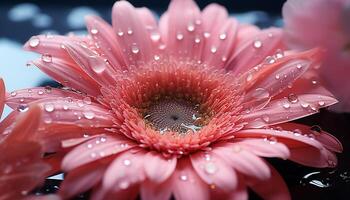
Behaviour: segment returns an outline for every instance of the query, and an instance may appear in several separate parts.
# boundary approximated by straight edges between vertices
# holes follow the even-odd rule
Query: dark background
[[[23,88],[23,83],[27,86],[48,85],[56,85],[44,75],[32,69],[22,70],[26,60],[32,59],[34,55],[24,54],[20,46],[33,35],[49,32],[52,33],[65,34],[69,32],[84,33],[84,28],[81,14],[87,14],[92,11],[98,14],[106,20],[110,22],[110,16],[111,8],[114,3],[113,0],[49,0],[37,1],[1,0],[0,7],[0,53],[1,61],[0,65],[10,65],[11,70],[4,70],[4,67],[0,66],[0,76],[7,78],[7,87],[11,89],[16,89]],[[350,161],[349,157],[350,149],[350,114],[341,114],[333,113],[325,109],[318,114],[297,121],[301,123],[311,125],[319,125],[325,130],[337,136],[344,146],[344,153],[339,156],[339,166],[335,169],[321,169],[309,168],[287,161],[282,161],[275,159],[269,160],[278,170],[286,181],[292,194],[293,199],[303,200],[316,199],[324,200],[333,199],[345,200],[350,199]],[[280,26],[283,24],[281,18],[281,10],[284,0],[219,0],[215,2],[226,7],[232,15],[236,17],[241,21],[249,23],[253,23],[263,28],[271,26]],[[169,1],[159,0],[131,0],[130,2],[137,7],[145,6],[151,8],[155,13],[160,14],[167,9]],[[56,191],[59,185],[60,181],[50,179],[44,187],[37,191],[41,193],[48,193]],[[16,13],[20,15],[28,13],[30,9],[34,12],[26,17],[11,17],[11,13]],[[208,0],[198,1],[197,2],[201,8],[213,2]],[[251,192],[250,199],[260,199]],[[85,199],[88,194],[77,198]],[[40,82],[35,82],[38,78],[39,76]]]

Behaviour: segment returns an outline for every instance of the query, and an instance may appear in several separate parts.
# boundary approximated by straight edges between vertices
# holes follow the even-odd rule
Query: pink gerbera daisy
[[[13,108],[24,105],[39,104],[43,111],[43,122],[38,132],[47,152],[68,152],[61,163],[62,170],[67,174],[58,193],[66,200],[92,188],[92,199],[131,199],[140,194],[142,199],[169,199],[172,195],[177,199],[247,199],[247,186],[266,199],[289,199],[290,195],[285,183],[275,169],[260,157],[276,157],[315,167],[334,167],[337,162],[334,152],[342,152],[341,144],[332,136],[318,129],[287,122],[318,112],[319,108],[334,104],[337,100],[314,79],[312,68],[319,64],[319,50],[312,50],[299,53],[284,51],[281,42],[281,33],[279,29],[259,30],[256,26],[239,24],[235,19],[229,17],[225,9],[215,4],[209,5],[201,12],[192,0],[175,0],[170,3],[168,11],[162,15],[158,24],[148,8],[135,8],[127,1],[119,1],[114,5],[112,13],[112,27],[96,16],[87,17],[89,35],[85,37],[69,36],[34,36],[26,43],[25,49],[43,54],[41,59],[32,62],[65,87],[60,89],[46,88],[34,88],[16,91],[7,96],[7,104]]]

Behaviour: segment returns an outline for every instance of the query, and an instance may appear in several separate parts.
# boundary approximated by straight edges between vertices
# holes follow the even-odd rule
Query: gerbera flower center
[[[184,134],[191,130],[194,132],[198,131],[205,125],[203,120],[205,117],[199,108],[199,104],[183,99],[172,98],[168,96],[167,97],[157,100],[151,103],[148,107],[144,109],[144,119],[148,122],[150,126],[157,130],[162,134],[166,133],[168,131],[172,131]]]

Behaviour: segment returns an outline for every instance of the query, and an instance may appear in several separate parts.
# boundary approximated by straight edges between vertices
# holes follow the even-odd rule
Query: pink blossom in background
[[[60,188],[59,195],[65,200],[92,189],[91,199],[131,199],[140,194],[142,199],[169,199],[172,195],[177,199],[248,199],[248,187],[265,199],[290,199],[288,188],[276,170],[262,158],[269,157],[288,159],[307,166],[320,167],[335,167],[337,162],[335,153],[343,150],[338,140],[326,132],[303,125],[289,122],[315,113],[321,108],[332,105],[338,101],[319,83],[311,69],[320,63],[320,51],[316,49],[296,53],[285,49],[282,43],[282,31],[274,28],[262,30],[252,25],[242,25],[229,16],[224,8],[216,4],[210,4],[201,12],[193,0],[173,0],[158,23],[148,8],[135,8],[126,1],[116,1],[112,11],[112,26],[96,16],[87,17],[88,36],[81,37],[75,36],[41,35],[32,37],[25,45],[25,49],[42,54],[40,59],[31,62],[64,86],[60,89],[47,88],[32,88],[15,91],[7,96],[6,104],[15,109],[22,104],[37,105],[42,109],[42,122],[37,132],[46,152],[66,153],[61,165],[62,169],[67,175]],[[16,109],[10,116],[18,115]]]
[[[285,28],[286,40],[289,46],[296,49],[301,50],[309,49],[318,46],[325,49],[323,63],[319,71],[322,80],[326,87],[337,97],[340,102],[331,108],[340,112],[350,112],[350,30],[350,0],[288,0],[283,7],[283,16],[285,24]]]
[[[35,139],[35,132],[40,122],[40,109],[36,106],[28,107],[23,105],[19,108],[23,113],[16,119],[11,116],[3,120],[0,124],[0,150],[1,154],[0,159],[0,200],[29,199],[40,199],[55,200],[59,199],[56,195],[40,196],[31,196],[30,192],[44,182],[45,178],[49,175],[50,166],[42,160],[43,152],[40,144]],[[4,108],[5,96],[5,87],[2,79],[0,79],[0,117]]]

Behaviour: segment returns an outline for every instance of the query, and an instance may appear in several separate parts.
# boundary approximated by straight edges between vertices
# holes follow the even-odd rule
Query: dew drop
[[[20,104],[17,108],[18,111],[21,112],[27,112],[29,110],[29,106],[26,104]]]
[[[204,32],[203,34],[205,38],[209,38],[211,34],[208,32]]]
[[[117,35],[121,37],[122,36],[124,35],[124,32],[120,30],[119,30],[117,34]]]
[[[269,93],[266,89],[262,88],[257,88],[252,94],[253,97],[257,99],[264,99],[269,98],[270,94]]]
[[[227,36],[226,33],[221,33],[219,36],[220,41],[221,40],[225,40]]]
[[[47,63],[51,63],[52,61],[52,56],[49,54],[43,54],[41,57],[42,61]]]
[[[271,56],[267,56],[265,59],[265,63],[268,64],[272,64],[276,62],[275,58]]]
[[[133,34],[133,30],[130,28],[128,28],[127,33],[128,35],[132,35]]]
[[[159,41],[161,36],[160,35],[158,32],[152,32],[150,38],[151,36],[151,40],[155,42]]]
[[[132,53],[137,54],[138,54],[140,50],[139,49],[136,45],[137,44],[133,44],[131,47],[131,49]]]
[[[302,67],[302,64],[297,64],[296,67],[298,69],[302,69],[303,65]]]
[[[222,62],[223,62],[227,61],[227,57],[226,56],[222,56],[222,59],[221,57]]]
[[[54,110],[54,105],[49,103],[50,104],[45,104],[44,108],[45,110],[45,111],[49,112],[53,112]]]
[[[29,42],[29,46],[33,48],[37,47],[40,43],[40,41],[38,37],[32,37]]]
[[[93,119],[95,115],[94,112],[90,111],[87,111],[83,112],[84,117],[87,119]]]
[[[206,173],[211,174],[213,174],[217,172],[217,166],[212,162],[207,162],[204,167]]]
[[[276,80],[279,80],[280,79],[280,75],[278,74],[276,74],[275,77]]]
[[[284,57],[284,52],[283,51],[279,49],[279,50],[276,51],[275,57],[276,59],[280,59]]]
[[[195,29],[195,28],[194,24],[190,23],[189,23],[187,27],[187,29],[189,32],[193,32]]]
[[[89,97],[85,97],[82,99],[84,100],[82,101],[88,105],[92,104],[91,103],[91,98]]]
[[[306,108],[310,107],[309,106],[309,104],[305,102],[302,102],[301,105],[301,107]]]
[[[131,165],[131,161],[127,159],[126,158],[123,162],[124,165],[126,166],[130,166]]]
[[[263,45],[263,43],[259,40],[255,40],[253,43],[253,47],[257,49],[261,48]]]
[[[290,108],[290,104],[288,102],[284,102],[283,104],[283,108],[288,109]]]
[[[318,104],[320,106],[325,106],[325,102],[323,101],[319,101]]]
[[[299,129],[295,129],[293,132],[294,135],[297,136],[301,136],[302,135],[302,131]]]
[[[180,41],[181,40],[185,37],[184,36],[182,33],[177,33],[176,38],[176,39]]]
[[[187,181],[188,179],[189,178],[185,175],[180,175],[179,178],[181,181]]]
[[[313,125],[310,129],[315,135],[317,135],[321,134],[322,130],[322,128],[321,127],[317,125]]]
[[[311,81],[313,85],[316,85],[317,83],[317,81],[315,80],[313,80]]]
[[[288,98],[287,98],[289,102],[293,103],[297,103],[298,101],[298,96],[296,94],[292,93],[291,92],[288,96]]]
[[[154,60],[158,61],[160,58],[160,56],[158,55],[154,55]]]
[[[248,82],[252,80],[253,76],[250,72],[246,78],[247,83]]]
[[[196,37],[195,39],[195,43],[197,43],[197,44],[201,42],[199,41],[201,41],[199,37]]]
[[[270,120],[269,116],[267,115],[263,115],[262,118],[264,122],[268,123]]]
[[[94,28],[90,30],[91,34],[95,35],[96,33],[97,35],[98,31],[96,28]]]
[[[15,97],[17,94],[18,93],[14,91],[10,93],[11,98],[12,97]]]
[[[119,183],[119,188],[122,189],[127,189],[129,186],[129,182],[125,181],[123,181]]]
[[[88,143],[87,148],[91,149],[93,146],[92,144],[89,144]]]
[[[213,54],[217,52],[217,47],[213,46],[212,46],[210,50],[212,52],[210,53],[214,53]]]

